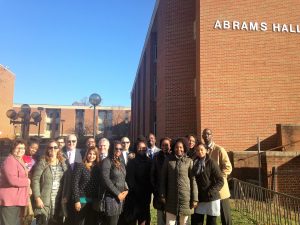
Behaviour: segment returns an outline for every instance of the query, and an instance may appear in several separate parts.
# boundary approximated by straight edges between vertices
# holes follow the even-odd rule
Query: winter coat
[[[128,161],[127,168],[127,175],[126,179],[129,187],[129,193],[127,197],[129,201],[130,208],[135,211],[136,214],[145,214],[150,210],[151,196],[153,190],[150,179],[151,165],[151,159],[146,156],[141,156],[138,153],[134,159]]]
[[[36,165],[36,166],[33,172],[32,183],[32,190],[34,198],[40,197],[43,201],[44,205],[49,207],[51,204],[51,194],[53,182],[53,177],[50,166],[43,157]],[[64,174],[67,169],[67,166],[65,162],[60,162],[59,161],[58,166],[60,166],[64,172]],[[61,194],[63,183],[64,175],[61,179],[60,186],[58,194],[59,197]],[[61,203],[61,198],[60,201],[56,201]]]
[[[193,165],[193,161],[185,156],[179,158],[175,155],[171,155],[170,157],[165,159],[162,170],[162,176],[160,188],[160,197],[166,199],[165,211],[175,215],[179,214],[184,215],[192,215],[193,211],[190,206],[191,206],[192,202],[198,202],[198,193],[196,181],[192,171]]]
[[[165,208],[160,200],[159,191],[161,180],[160,182],[162,175],[162,169],[165,158],[169,156],[170,155],[164,155],[166,154],[162,151],[159,151],[154,157],[152,161],[151,174],[151,183],[153,187],[154,198],[153,201],[153,205],[155,209],[162,210]]]
[[[95,176],[99,176],[100,172],[99,171],[99,167],[95,165],[91,169],[91,171],[88,170],[83,163],[81,163],[75,162],[73,173],[72,182],[72,193],[73,201],[76,202],[80,202],[80,197],[95,198],[97,197],[98,191],[97,193],[99,183],[96,180]]]
[[[105,194],[106,211],[104,212],[109,216],[120,215],[122,211],[123,203],[119,201],[118,196],[121,192],[128,190],[128,187],[125,180],[126,176],[126,171],[125,166],[124,164],[120,162],[120,168],[117,168],[110,157],[106,157],[102,162],[101,167],[101,173],[103,181],[103,186],[105,190],[104,194]]]
[[[220,198],[223,199],[229,198],[230,196],[229,185],[228,187],[227,177],[232,171],[232,166],[227,153],[225,149],[222,147],[214,143],[212,143],[212,145],[209,149],[209,153],[208,153],[211,158],[212,159],[218,164],[222,174],[224,182],[224,184],[221,190],[220,191]]]
[[[1,168],[0,178],[0,206],[23,206],[28,205],[29,191],[29,182],[28,175],[26,171],[25,166],[20,163],[13,155],[9,155],[4,161]]]
[[[220,195],[219,192],[223,186],[224,183],[222,175],[220,170],[217,164],[207,155],[206,156],[205,161],[205,165],[204,170],[198,173],[197,172],[199,165],[199,157],[195,158],[194,163],[193,171],[195,175],[198,188],[198,201],[201,202],[208,202],[220,199]]]

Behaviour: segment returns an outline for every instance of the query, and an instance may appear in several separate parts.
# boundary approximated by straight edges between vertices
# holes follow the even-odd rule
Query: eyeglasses
[[[52,149],[56,150],[59,149],[58,146],[50,146],[49,145],[48,150],[54,150]]]
[[[122,151],[122,148],[115,148],[115,150],[119,150]]]
[[[131,142],[127,141],[129,142],[122,142],[122,144],[129,144]]]
[[[76,143],[76,140],[68,140],[68,143],[72,143],[70,142],[75,143]]]
[[[61,144],[66,143],[64,141],[60,141],[57,143]]]

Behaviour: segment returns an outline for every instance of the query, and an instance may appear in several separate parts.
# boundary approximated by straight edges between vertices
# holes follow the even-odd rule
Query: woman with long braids
[[[120,157],[122,153],[122,146],[120,141],[115,141],[112,149],[110,149],[108,157],[103,160],[101,164],[101,170],[103,189],[102,193],[105,198],[105,207],[104,220],[104,224],[109,225],[117,225],[119,217],[122,211],[124,201],[128,193],[128,187],[125,180],[126,176],[126,172],[125,165],[120,161]]]
[[[37,164],[33,172],[32,183],[33,197],[34,195],[36,209],[35,210],[35,215],[37,219],[37,225],[43,225],[62,224],[63,220],[63,216],[61,213],[61,200],[62,202],[61,194],[62,190],[63,176],[67,168],[62,152],[59,150],[58,143],[54,140],[50,140],[46,148],[45,154]]]
[[[96,224],[97,220],[97,212],[92,209],[92,201],[96,198],[98,193],[97,190],[99,184],[97,182],[100,172],[98,165],[99,160],[99,156],[97,147],[93,146],[87,150],[82,163],[75,163],[74,168],[72,182],[72,196],[75,203],[74,207],[76,212],[75,217],[75,225],[92,225]]]

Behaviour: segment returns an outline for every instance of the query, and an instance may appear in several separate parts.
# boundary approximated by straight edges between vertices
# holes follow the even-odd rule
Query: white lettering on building
[[[268,30],[268,26],[267,22],[247,21],[239,21],[235,20],[231,21],[227,20],[216,20],[214,25],[214,29],[223,30],[228,30],[249,31],[258,32],[260,31],[265,32]],[[300,33],[300,25],[298,24],[288,24],[272,23],[271,29],[273,32],[288,33]]]

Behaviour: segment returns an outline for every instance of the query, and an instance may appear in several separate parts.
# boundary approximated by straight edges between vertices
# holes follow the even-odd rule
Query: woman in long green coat
[[[193,209],[197,206],[198,196],[197,185],[192,171],[193,167],[193,160],[185,156],[188,149],[187,140],[184,138],[178,138],[173,146],[173,155],[165,159],[162,170],[162,176],[161,180],[160,191],[161,201],[165,203],[166,219],[166,224],[175,224],[176,220],[180,222],[181,225],[187,224],[188,216],[193,213]]]
[[[67,170],[67,166],[61,152],[58,147],[58,143],[52,139],[48,144],[45,152],[45,156],[39,161],[34,170],[32,180],[32,188],[33,194],[35,201],[35,209],[34,211],[37,218],[37,225],[43,225],[62,224],[63,218],[61,212],[61,195],[63,180],[63,176],[66,170]]]

